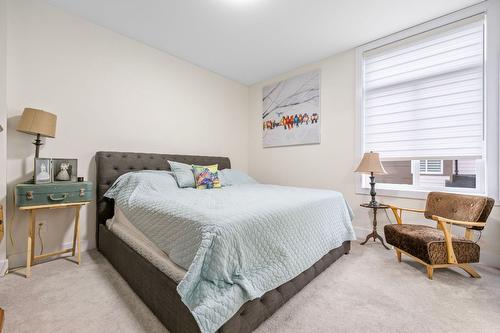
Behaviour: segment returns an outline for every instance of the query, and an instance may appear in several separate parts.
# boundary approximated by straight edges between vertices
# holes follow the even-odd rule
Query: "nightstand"
[[[71,256],[76,256],[76,261],[79,265],[81,261],[80,252],[80,228],[79,224],[81,207],[90,203],[92,194],[92,183],[88,182],[82,182],[78,183],[64,183],[34,184],[30,183],[18,184],[16,187],[16,205],[20,211],[28,211],[30,216],[30,222],[28,228],[26,265],[26,277],[31,277],[31,266],[38,260],[48,258],[54,256],[71,252]],[[39,255],[35,255],[35,249],[36,213],[43,209],[74,209],[74,230],[73,243],[71,248],[61,250]]]
[[[373,209],[373,222],[372,220],[373,229],[371,233],[366,237],[365,241],[360,244],[362,245],[366,244],[369,239],[373,238],[374,243],[377,239],[379,239],[383,246],[388,250],[390,250],[386,245],[383,238],[378,234],[377,229],[377,211],[378,209],[382,209],[384,210],[390,208],[388,205],[380,204],[380,203],[375,206],[366,203],[364,204],[360,204],[360,206],[366,208]]]
[[[30,211],[30,223],[28,229],[27,250],[26,276],[28,279],[31,275],[31,266],[36,263],[34,261],[54,256],[71,252],[73,257],[76,255],[77,264],[80,264],[81,259],[80,256],[80,239],[79,226],[80,208],[91,202],[81,202],[77,203],[67,203],[47,205],[19,207],[19,210],[24,211]],[[43,209],[60,209],[62,208],[71,208],[75,209],[74,230],[73,244],[71,248],[35,256],[35,244],[36,236],[35,238],[36,224],[36,211]]]

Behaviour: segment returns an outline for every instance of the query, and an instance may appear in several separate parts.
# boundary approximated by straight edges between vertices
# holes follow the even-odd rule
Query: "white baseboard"
[[[482,250],[480,254],[480,263],[497,269],[500,269],[500,255],[487,251]]]
[[[360,240],[364,240],[365,237],[372,232],[372,228],[356,226],[353,226],[356,236],[357,239]]]
[[[26,265],[26,251],[20,252],[13,254],[8,255],[8,268],[11,269],[19,267],[22,267]],[[87,240],[81,240],[80,244],[82,252],[86,251],[95,247],[94,242],[90,242]],[[68,248],[72,248],[72,242],[66,242],[61,245],[59,249]],[[44,251],[46,253],[59,250],[56,248],[51,248]]]
[[[8,259],[5,259],[0,261],[0,277],[4,277],[7,272],[9,266],[9,262]]]

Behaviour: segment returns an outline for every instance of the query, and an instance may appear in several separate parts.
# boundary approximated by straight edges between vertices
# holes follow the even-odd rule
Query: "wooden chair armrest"
[[[437,220],[438,228],[442,230],[444,234],[446,246],[447,256],[448,264],[457,263],[457,260],[453,249],[452,240],[452,236],[450,231],[447,227],[445,222],[441,219],[434,219],[435,216],[432,217],[436,222]],[[450,227],[451,229],[451,224]]]
[[[414,212],[419,213],[425,213],[425,210],[420,209],[406,208],[399,207],[391,205],[388,205],[390,208],[394,210],[394,209],[404,211]]]
[[[487,224],[483,222],[479,222],[463,221],[450,219],[434,215],[433,214],[432,219],[438,222],[443,222],[448,224],[452,224],[459,225],[467,227],[483,227]]]
[[[403,211],[406,211],[418,213],[425,213],[425,210],[408,208],[404,208],[391,205],[388,205],[392,211],[395,217],[398,224],[402,224],[403,223],[402,219],[402,215]]]

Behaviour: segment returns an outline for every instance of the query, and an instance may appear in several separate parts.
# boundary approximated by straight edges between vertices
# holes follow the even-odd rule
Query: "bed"
[[[96,238],[99,250],[123,277],[137,294],[167,328],[172,332],[200,332],[199,325],[177,291],[179,281],[166,274],[151,261],[147,259],[121,238],[107,228],[106,223],[115,213],[114,201],[103,197],[105,193],[120,176],[132,171],[149,170],[168,170],[168,160],[186,163],[203,165],[218,164],[220,169],[230,168],[230,160],[225,157],[196,156],[118,152],[98,152],[96,156],[97,178],[97,219]],[[288,300],[318,275],[344,254],[348,253],[350,249],[350,242],[346,241],[330,251],[311,266],[288,281],[256,298],[243,304],[236,313],[219,328],[217,332],[250,332],[256,328]]]

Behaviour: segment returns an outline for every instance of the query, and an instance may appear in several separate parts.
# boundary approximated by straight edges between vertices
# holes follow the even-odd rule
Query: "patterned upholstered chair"
[[[432,279],[434,269],[454,266],[462,268],[472,277],[478,278],[481,276],[468,264],[479,262],[480,248],[473,240],[473,230],[482,230],[493,207],[494,200],[486,197],[436,192],[432,192],[428,194],[425,210],[411,209],[390,206],[398,224],[385,225],[384,229],[386,241],[395,247],[397,258],[400,263],[402,253],[409,256],[418,262],[426,266],[428,278]],[[403,224],[403,211],[423,213],[426,219],[432,220],[437,223],[437,228],[425,225]],[[465,237],[458,237],[452,236],[452,225],[465,228]]]

